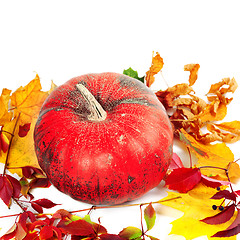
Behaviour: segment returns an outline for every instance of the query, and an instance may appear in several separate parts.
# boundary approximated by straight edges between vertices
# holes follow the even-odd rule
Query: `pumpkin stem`
[[[83,97],[86,101],[88,106],[91,113],[87,116],[88,120],[93,121],[97,121],[97,122],[106,120],[107,114],[106,112],[100,104],[92,94],[85,86],[81,84],[77,84],[76,86],[79,91]]]

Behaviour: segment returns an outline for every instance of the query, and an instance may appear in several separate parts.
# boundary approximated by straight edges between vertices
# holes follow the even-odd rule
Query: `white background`
[[[0,89],[7,88],[14,90],[20,86],[26,85],[38,73],[41,79],[44,91],[49,89],[52,79],[58,86],[73,77],[86,73],[111,71],[121,73],[130,66],[143,76],[151,64],[152,51],[158,51],[164,60],[163,75],[169,86],[178,83],[187,82],[189,73],[183,71],[183,65],[190,63],[200,63],[199,78],[194,87],[196,91],[202,94],[207,92],[211,84],[219,81],[225,77],[235,77],[240,85],[240,36],[239,32],[240,18],[238,1],[219,1],[212,0],[192,1],[155,1],[127,0],[115,1],[111,0],[91,1],[56,0],[28,1],[0,1]],[[100,217],[103,225],[112,233],[118,233],[122,228],[130,225],[140,227],[139,208],[123,208],[125,209],[96,211],[92,215],[93,219]],[[178,211],[169,212],[163,212],[157,216],[157,224],[152,231],[152,235],[161,239],[184,239],[167,236],[171,228],[170,222],[181,215]],[[82,209],[90,206],[80,202],[74,201],[53,189],[36,191],[36,197],[48,198],[58,203],[64,203],[61,207],[70,210]],[[240,90],[238,89],[230,106],[227,120],[239,120],[239,110]],[[150,192],[136,202],[154,201],[166,196],[165,189],[159,187]],[[10,211],[0,202],[0,216],[18,212],[19,210],[15,205]],[[13,223],[13,219],[0,219],[1,235]],[[238,150],[240,143],[230,145],[236,159],[240,157]],[[158,90],[163,81],[159,74],[153,88]],[[175,146],[174,150],[180,154],[185,154]]]

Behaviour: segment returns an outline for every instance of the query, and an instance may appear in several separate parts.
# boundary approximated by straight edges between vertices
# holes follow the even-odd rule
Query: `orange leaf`
[[[234,160],[234,156],[232,152],[228,146],[224,143],[210,144],[203,144],[199,142],[193,137],[187,133],[184,129],[181,129],[180,134],[180,138],[190,149],[196,156],[198,160],[197,167],[206,166],[211,166],[228,169],[229,174],[231,181],[236,180],[240,175],[240,169],[237,163],[233,162]],[[225,171],[214,168],[201,169],[202,174],[209,176],[219,176],[223,180],[228,180],[226,176]]]
[[[196,81],[198,77],[198,71],[200,67],[200,65],[198,64],[188,64],[184,66],[184,71],[190,71],[189,82],[189,86],[192,86]]]
[[[149,71],[146,72],[146,84],[149,88],[152,85],[155,80],[154,74],[155,76],[163,67],[163,60],[157,51],[156,54],[153,58],[152,56],[152,63],[150,68]]]

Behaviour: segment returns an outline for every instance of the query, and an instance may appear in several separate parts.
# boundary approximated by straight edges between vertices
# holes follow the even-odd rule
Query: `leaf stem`
[[[143,224],[143,217],[142,208],[143,204],[140,204],[140,212],[141,216],[140,221],[141,219],[141,224],[142,236],[144,240],[145,240],[145,235],[144,237],[145,234]]]
[[[142,206],[150,204],[150,203],[155,204],[159,203],[160,204],[164,202],[166,202],[174,200],[181,198],[183,197],[180,196],[175,197],[170,199],[163,200],[160,200],[153,202],[140,203],[130,204],[117,205],[103,206],[92,206],[91,208],[83,209],[69,212],[72,213],[74,213],[86,211],[101,209],[116,208],[129,207],[138,206],[142,205]]]
[[[224,170],[225,172],[229,171],[225,168],[224,168],[213,166],[202,166],[198,167],[199,169],[206,168],[213,168],[221,170]]]
[[[10,138],[9,145],[6,158],[4,167],[3,174],[4,176],[6,173],[7,168],[10,152],[10,150],[12,143],[14,135],[17,125],[18,121],[19,121],[20,115],[22,113],[19,113],[16,120],[12,133]]]

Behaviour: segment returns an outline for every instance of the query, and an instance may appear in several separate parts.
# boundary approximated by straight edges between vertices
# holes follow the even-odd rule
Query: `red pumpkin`
[[[159,184],[166,172],[172,157],[172,147],[173,135],[171,125],[165,110],[153,92],[142,83],[137,80],[122,74],[110,73],[90,74],[74,78],[54,90],[46,100],[42,107],[35,129],[34,136],[36,152],[40,166],[45,172],[53,185],[61,191],[76,199],[93,204],[117,204],[136,199]]]

